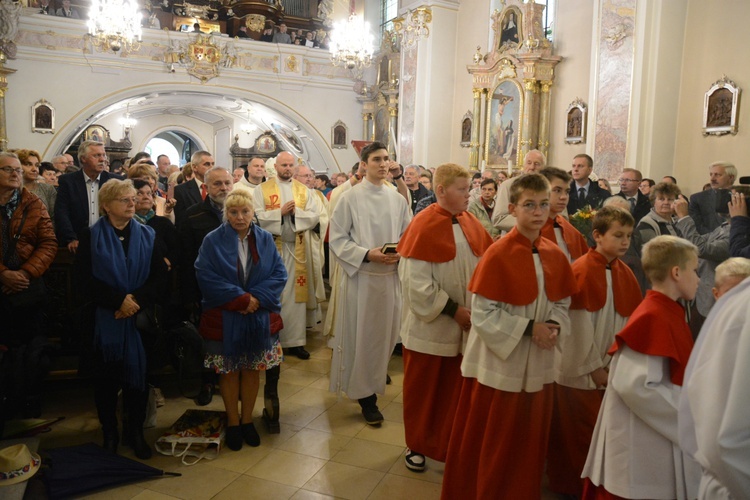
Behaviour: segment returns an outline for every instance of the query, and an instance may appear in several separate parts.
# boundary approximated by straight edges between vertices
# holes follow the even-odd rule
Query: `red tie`
[[[201,185],[201,197],[204,201],[207,195],[207,188],[205,183]]]

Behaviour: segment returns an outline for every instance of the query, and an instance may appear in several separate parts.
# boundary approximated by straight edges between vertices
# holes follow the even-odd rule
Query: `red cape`
[[[575,279],[568,259],[558,246],[547,239],[540,236],[533,243],[514,228],[508,234],[497,241],[489,248],[475,270],[469,285],[469,290],[489,299],[519,306],[525,306],[536,300],[539,294],[533,256],[533,247],[538,250],[543,269],[546,297],[554,302],[570,296],[576,292]]]
[[[693,345],[691,332],[685,319],[685,312],[681,305],[667,296],[659,292],[648,290],[644,299],[631,316],[627,324],[615,337],[615,341],[609,352],[610,356],[625,344],[632,349],[643,354],[664,357],[668,358],[670,363],[670,380],[677,385],[682,385],[685,371]]]
[[[586,254],[588,250],[588,246],[586,240],[581,234],[570,222],[560,215],[558,215],[554,218],[549,218],[541,230],[541,235],[554,243],[558,243],[556,237],[554,230],[554,223],[557,222],[560,227],[565,242],[572,259],[575,260]]]
[[[588,253],[574,262],[572,266],[579,290],[572,298],[570,309],[585,309],[590,312],[601,310],[605,306],[607,293],[606,274],[607,259],[594,249],[590,249]],[[642,301],[641,290],[634,275],[627,265],[618,259],[616,259],[610,263],[615,310],[620,316],[629,317]]]
[[[436,263],[448,262],[454,259],[456,255],[456,246],[452,228],[452,214],[434,202],[418,214],[410,223],[398,243],[397,250],[401,256]],[[455,215],[475,257],[481,257],[493,242],[492,239],[477,218],[471,213],[465,211]]]

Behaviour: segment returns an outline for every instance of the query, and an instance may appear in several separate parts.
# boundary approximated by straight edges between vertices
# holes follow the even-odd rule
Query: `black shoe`
[[[152,451],[149,445],[145,440],[142,429],[130,433],[129,445],[133,450],[136,457],[142,460],[148,459],[152,457]]]
[[[240,429],[245,442],[252,447],[256,447],[260,445],[260,438],[255,428],[253,423],[249,423],[245,424],[241,424]]]
[[[397,343],[395,346],[392,354],[399,356],[402,356],[402,345],[401,343]]]
[[[310,353],[302,345],[297,347],[287,348],[286,351],[288,355],[293,355],[297,357],[302,360],[308,360],[310,357]]]
[[[198,395],[194,400],[196,405],[201,406],[205,406],[211,403],[213,397],[214,391],[214,385],[206,383],[202,386],[200,391]]]
[[[367,424],[373,426],[380,426],[384,419],[383,415],[379,410],[377,406],[362,409],[362,413],[364,417]]]
[[[243,436],[241,431],[240,426],[228,426],[226,430],[225,440],[227,445],[231,450],[236,451],[241,450],[243,443]]]
[[[268,391],[264,391],[264,400],[263,419],[267,427],[269,434],[280,434],[280,429],[279,417],[280,413],[280,404],[277,392]]]
[[[117,429],[110,430],[104,430],[103,447],[106,450],[116,454],[119,443],[119,438]]]
[[[387,374],[386,377],[386,385],[390,385],[392,382],[390,375]]]

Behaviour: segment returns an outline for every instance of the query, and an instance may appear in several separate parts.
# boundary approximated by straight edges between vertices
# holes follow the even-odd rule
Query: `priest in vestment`
[[[388,362],[399,335],[402,298],[397,269],[400,256],[394,252],[383,253],[384,245],[397,243],[411,220],[411,210],[399,193],[385,185],[390,163],[385,145],[375,141],[362,150],[361,157],[366,177],[341,196],[330,220],[329,246],[342,271],[338,282],[331,285],[338,288],[335,307],[334,342],[330,381],[330,391],[343,392],[360,403],[366,422],[371,425],[379,425],[384,419],[377,406],[377,395],[385,392]]]
[[[308,289],[306,325],[308,329],[316,326],[321,320],[322,316],[320,304],[326,300],[325,289],[323,281],[323,269],[325,260],[323,240],[327,230],[329,217],[328,207],[329,201],[322,192],[314,187],[315,176],[310,168],[305,165],[299,165],[294,168],[294,179],[304,184],[316,195],[321,206],[319,224],[311,231],[305,231],[305,236],[306,259],[312,263],[312,281]]]
[[[462,381],[460,366],[465,338],[471,326],[471,293],[467,290],[469,281],[480,258],[493,241],[478,219],[467,211],[471,181],[469,172],[457,164],[444,164],[437,168],[433,182],[437,202],[416,215],[397,246],[400,257],[399,272],[404,298],[401,333],[404,365],[404,388],[403,400],[405,433],[408,450],[405,457],[406,467],[416,472],[425,469],[425,456],[444,463]]]
[[[309,359],[310,355],[305,349],[306,339],[306,313],[309,287],[314,286],[313,281],[314,270],[312,260],[307,258],[307,249],[310,239],[305,233],[310,231],[319,223],[321,208],[318,198],[308,187],[292,178],[295,161],[294,156],[287,152],[281,152],[276,159],[275,166],[277,176],[266,181],[257,189],[254,199],[256,216],[262,228],[272,233],[278,249],[284,262],[289,278],[282,294],[282,306],[281,315],[284,326],[279,334],[282,346],[288,354],[295,355],[301,359]]]

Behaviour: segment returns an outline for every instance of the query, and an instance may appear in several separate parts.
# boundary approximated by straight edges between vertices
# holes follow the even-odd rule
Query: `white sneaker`
[[[160,388],[156,387],[153,388],[155,402],[157,407],[161,407],[165,405],[165,398]]]
[[[411,470],[415,472],[424,472],[426,465],[426,460],[424,455],[418,453],[411,450],[407,448],[406,453],[404,458],[406,467]]]

